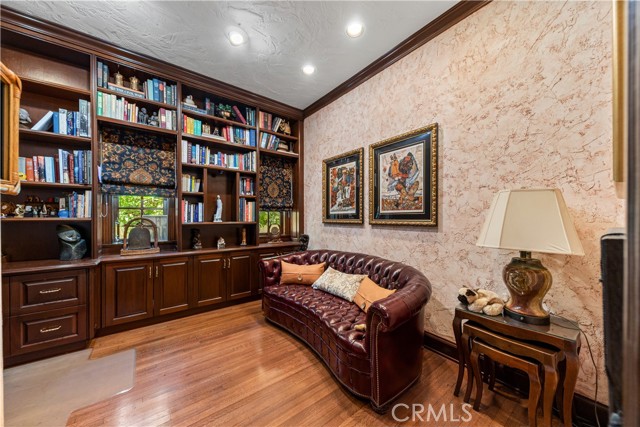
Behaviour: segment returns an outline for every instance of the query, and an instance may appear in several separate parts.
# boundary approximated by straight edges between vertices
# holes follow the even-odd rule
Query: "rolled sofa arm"
[[[282,257],[275,257],[273,258],[264,259],[259,261],[259,268],[261,275],[262,287],[272,286],[280,284],[281,272],[281,261]]]
[[[431,293],[429,288],[421,284],[411,284],[400,289],[388,297],[373,303],[369,309],[367,317],[367,329],[372,325],[373,316],[378,316],[382,332],[392,331],[419,313],[428,301]]]

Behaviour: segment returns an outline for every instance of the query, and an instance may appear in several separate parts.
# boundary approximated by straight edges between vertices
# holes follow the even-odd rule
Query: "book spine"
[[[67,134],[67,123],[68,125],[67,118],[67,110],[65,109],[59,109],[59,133],[62,134]]]
[[[46,173],[45,168],[46,168],[44,156],[37,156],[38,164],[38,169],[39,181],[42,182],[46,182]]]
[[[96,70],[97,76],[97,86],[99,87],[103,87],[103,64],[101,61],[97,61],[97,66]]]
[[[26,167],[26,177],[27,181],[34,181],[34,168],[33,159],[31,158],[27,158],[25,159]]]
[[[102,87],[106,88],[108,84],[109,80],[109,70],[108,65],[103,63],[103,85]]]
[[[159,87],[159,83],[158,79],[154,78],[153,81],[153,94],[152,99],[155,101],[159,101],[160,97]]]
[[[241,123],[246,124],[247,124],[246,120],[242,114],[239,109],[235,104],[232,108],[237,117],[240,121]]]

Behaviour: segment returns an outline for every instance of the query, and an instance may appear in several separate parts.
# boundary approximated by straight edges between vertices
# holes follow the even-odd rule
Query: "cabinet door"
[[[230,255],[227,262],[228,288],[228,299],[236,299],[245,297],[251,295],[251,284],[252,270],[251,255],[248,253],[234,254]]]
[[[166,314],[185,310],[189,308],[189,279],[190,265],[188,257],[182,257],[168,260],[156,261],[154,267],[155,271],[154,294],[154,311],[156,315]]]
[[[194,258],[193,277],[193,307],[199,307],[219,303],[226,300],[226,258],[218,255],[209,255],[205,256],[198,256]]]
[[[152,262],[140,262],[138,263],[123,263],[105,264],[104,269],[104,289],[105,295],[103,309],[106,326],[116,325],[143,319],[153,316],[153,291]]]

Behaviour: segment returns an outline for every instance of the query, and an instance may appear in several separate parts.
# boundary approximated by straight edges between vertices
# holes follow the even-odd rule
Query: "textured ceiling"
[[[241,1],[232,2],[212,1],[130,1],[126,2],[98,1],[3,1],[4,5],[32,16],[54,22],[110,42],[127,49],[154,57],[301,109],[307,107],[454,5],[457,1]],[[353,40],[345,34],[346,24],[357,17],[365,23],[365,34]],[[225,35],[234,27],[242,29],[249,37],[248,42],[238,47],[231,46]],[[303,74],[300,69],[306,62],[316,65],[316,74],[309,76]]]

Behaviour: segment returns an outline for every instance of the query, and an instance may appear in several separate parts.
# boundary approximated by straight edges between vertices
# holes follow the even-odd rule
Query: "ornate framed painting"
[[[323,160],[323,223],[363,223],[363,147],[328,159]]]
[[[369,223],[375,224],[437,226],[437,152],[438,124],[432,124],[427,126],[374,144],[370,146],[369,163],[370,196]]]

